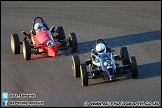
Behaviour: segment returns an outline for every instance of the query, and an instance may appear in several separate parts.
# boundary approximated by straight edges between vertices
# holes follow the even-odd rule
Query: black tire
[[[22,45],[23,49],[23,53],[25,61],[26,60],[30,60],[31,58],[31,49],[28,41],[24,40]]]
[[[81,76],[81,80],[82,86],[88,86],[88,74],[86,66],[86,64],[81,64],[80,67]]]
[[[74,77],[76,78],[80,77],[80,63],[79,56],[77,55],[73,55],[72,58],[72,68]]]
[[[60,26],[56,28],[56,37],[60,38],[58,39],[61,40],[65,40],[66,39],[63,27],[61,26]]]
[[[77,39],[75,33],[70,33],[69,36],[69,42],[70,46],[72,49],[72,53],[74,53],[78,51],[78,46]]]
[[[121,47],[120,51],[122,62],[123,65],[127,65],[130,64],[129,55],[127,48],[128,47]]]
[[[20,43],[19,38],[17,34],[11,34],[11,47],[13,54],[19,54],[20,52]]]
[[[138,76],[138,69],[136,60],[135,56],[131,56],[130,61],[130,66],[132,77],[133,78],[139,77]]]

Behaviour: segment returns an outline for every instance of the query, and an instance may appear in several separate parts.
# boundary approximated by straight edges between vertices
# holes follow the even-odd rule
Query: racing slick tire
[[[86,66],[86,64],[81,64],[80,67],[81,76],[81,80],[82,86],[88,86],[88,74]]]
[[[66,39],[65,36],[64,30],[62,26],[58,26],[56,29],[56,37],[58,37],[60,42],[60,40],[65,40]]]
[[[74,53],[78,51],[78,46],[77,39],[75,33],[70,33],[69,36],[69,42],[70,46],[72,49],[72,53]]]
[[[129,55],[127,48],[128,47],[121,47],[120,52],[121,57],[122,61],[123,66],[124,65],[126,65],[130,64]]]
[[[20,52],[20,43],[19,38],[17,34],[11,34],[11,47],[13,54],[19,54]]]
[[[131,56],[130,61],[130,66],[132,78],[134,78],[138,77],[138,69],[136,60],[135,56]]]
[[[73,74],[75,78],[81,77],[80,76],[80,63],[79,56],[77,55],[73,55],[72,58],[72,64]]]
[[[25,60],[30,60],[31,58],[31,49],[28,41],[24,40],[22,45],[23,49],[23,55]]]

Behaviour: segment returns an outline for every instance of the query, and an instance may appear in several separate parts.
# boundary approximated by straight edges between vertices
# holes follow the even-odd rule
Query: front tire
[[[17,34],[11,34],[11,45],[12,53],[15,54],[19,54],[20,52],[20,43],[19,38]]]
[[[123,65],[127,65],[130,64],[129,55],[127,48],[128,47],[121,47],[120,51],[122,62]]]
[[[28,41],[24,40],[26,41],[23,41],[23,55],[25,60],[30,60],[31,58],[31,49]]]
[[[138,76],[138,69],[136,60],[135,56],[131,56],[130,61],[130,66],[132,77],[133,78],[139,77]]]
[[[81,64],[80,67],[81,76],[81,80],[82,86],[88,86],[88,74],[86,66],[86,64]]]
[[[60,26],[56,28],[56,37],[60,38],[59,39],[59,42],[61,40],[65,40],[66,39],[63,27],[61,26]]]
[[[73,55],[72,58],[72,64],[73,74],[75,78],[81,77],[80,76],[80,63],[79,56],[77,55]]]
[[[77,39],[75,33],[70,33],[69,36],[69,42],[70,46],[72,49],[72,53],[74,53],[78,51],[78,46]]]

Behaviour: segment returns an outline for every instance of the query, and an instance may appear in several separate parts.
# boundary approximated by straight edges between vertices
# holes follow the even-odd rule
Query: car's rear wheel
[[[59,38],[59,42],[61,40],[65,40],[66,39],[63,27],[62,26],[58,26],[56,29],[56,38],[57,36]]]
[[[128,47],[121,47],[120,51],[122,62],[123,65],[127,65],[130,64],[129,55],[127,48]]]
[[[69,42],[70,46],[72,49],[72,53],[74,53],[78,51],[78,46],[77,39],[75,33],[70,33],[69,36]]]
[[[81,76],[81,80],[82,86],[88,86],[88,74],[86,66],[86,64],[81,64],[80,67]]]
[[[30,60],[31,58],[31,49],[28,41],[24,40],[23,43],[23,55],[25,60]]]
[[[132,77],[133,78],[139,77],[138,76],[138,69],[136,60],[135,56],[131,56],[130,61],[130,66]]]
[[[72,64],[73,74],[75,78],[80,77],[80,63],[79,56],[77,55],[73,55],[72,58]]]
[[[19,38],[17,34],[11,34],[11,45],[12,53],[15,54],[19,54],[20,52],[20,43]]]

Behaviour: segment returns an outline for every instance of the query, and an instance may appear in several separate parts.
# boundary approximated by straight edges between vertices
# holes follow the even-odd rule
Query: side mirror
[[[116,50],[113,49],[110,51],[114,52]]]
[[[50,32],[54,32],[55,27],[53,25],[50,29]]]
[[[36,34],[35,30],[33,29],[31,33],[34,35]]]
[[[108,43],[106,40],[105,42],[106,46]]]

